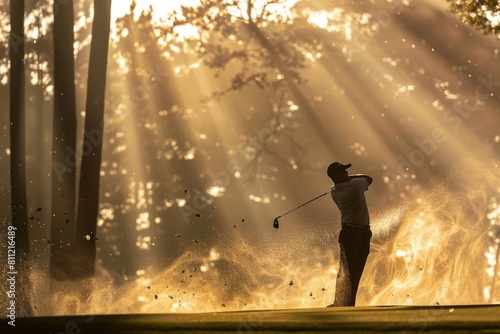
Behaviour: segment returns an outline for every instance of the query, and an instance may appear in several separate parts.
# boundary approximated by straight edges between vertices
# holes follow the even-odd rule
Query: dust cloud
[[[37,315],[202,312],[241,310],[325,307],[333,301],[338,260],[337,230],[332,229],[331,233],[318,237],[304,237],[312,233],[279,234],[274,237],[274,242],[249,243],[242,238],[227,239],[213,245],[208,253],[188,250],[166,269],[149,268],[138,272],[134,278],[123,277],[120,273],[106,271],[101,268],[93,280],[72,283],[84,287],[94,286],[87,302],[82,302],[82,298],[64,292],[71,290],[68,283],[57,283],[59,293],[50,294],[48,279],[39,272],[33,271],[33,301]],[[499,206],[500,180],[498,164],[494,161],[470,161],[461,163],[445,180],[437,180],[431,189],[423,190],[412,199],[394,207],[375,210],[372,215],[372,246],[358,294],[357,305],[443,305],[496,303],[500,301],[497,260],[500,234]]]

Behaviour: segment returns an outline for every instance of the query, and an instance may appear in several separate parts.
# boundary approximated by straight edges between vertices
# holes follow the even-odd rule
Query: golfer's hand
[[[373,181],[373,178],[367,175],[363,174],[355,174],[353,175],[349,175],[349,179],[362,178],[366,178],[369,186]]]

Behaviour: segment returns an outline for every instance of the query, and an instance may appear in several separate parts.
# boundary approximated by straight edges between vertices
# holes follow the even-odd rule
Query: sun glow
[[[167,19],[168,16],[176,10],[179,10],[181,6],[195,6],[201,2],[198,0],[171,0],[167,1],[159,0],[135,0],[136,7],[133,14],[137,17],[143,12],[146,12],[152,9],[153,21],[157,23]],[[289,9],[296,4],[298,0],[290,0],[273,3],[268,3],[267,1],[257,0],[253,4],[255,14],[262,12],[264,8],[271,13],[276,16],[275,19],[280,16],[291,16]],[[133,0],[114,1],[112,4],[112,20],[123,16],[129,12]],[[240,1],[229,11],[235,16],[245,18],[247,11],[247,1]]]
[[[167,17],[182,6],[196,6],[200,0],[113,0],[113,20],[128,15],[120,35],[127,43],[112,45],[116,63],[110,64],[109,102],[116,103],[106,116],[110,148],[102,163],[103,197],[98,229],[100,236],[97,273],[91,302],[84,303],[68,289],[52,294],[43,271],[32,273],[38,315],[116,313],[210,312],[236,310],[324,307],[333,300],[338,264],[338,248],[335,229],[323,227],[323,209],[331,219],[332,205],[316,206],[319,217],[306,221],[297,213],[280,231],[273,231],[265,221],[273,214],[294,205],[298,195],[308,197],[302,177],[284,178],[279,174],[299,175],[306,159],[322,161],[326,151],[312,145],[317,138],[302,127],[308,120],[303,102],[285,93],[281,104],[250,89],[202,104],[197,101],[220,87],[219,77],[226,79],[239,72],[234,64],[214,74],[199,56],[184,57],[182,45],[169,42],[198,34],[196,26],[180,27],[179,34],[162,34],[158,26],[169,23]],[[494,154],[500,142],[500,133],[492,126],[485,141],[478,130],[467,125],[488,116],[466,118],[463,114],[447,114],[447,104],[460,107],[463,73],[456,75],[458,59],[436,58],[428,40],[421,39],[421,31],[399,30],[399,23],[371,34],[387,37],[386,43],[360,35],[346,12],[307,9],[308,25],[340,33],[326,48],[297,48],[314,66],[303,70],[309,86],[303,86],[305,100],[311,101],[311,119],[323,121],[342,144],[338,151],[366,161],[371,172],[382,166],[386,172],[380,181],[388,192],[371,195],[388,199],[377,199],[381,213],[373,214],[373,245],[358,296],[359,305],[419,305],[500,303],[500,179],[497,160],[480,159],[456,169],[468,173],[453,175],[440,186],[422,189],[409,182],[429,174],[428,166],[446,166],[440,159],[453,156],[453,162],[488,141]],[[266,0],[276,6],[266,8],[277,16],[286,16],[296,0]],[[245,21],[247,0],[237,0],[229,14]],[[153,19],[143,29],[130,18],[150,10]],[[291,130],[291,149],[281,156],[281,135]],[[264,0],[253,0],[255,16],[262,12]],[[268,75],[284,82],[286,76],[277,69]],[[403,169],[397,167],[403,156],[413,163]],[[159,44],[158,53],[148,51],[145,45]],[[0,64],[0,79],[8,73],[8,66]],[[332,126],[340,123],[353,125],[341,131]],[[443,136],[435,136],[430,129],[443,128]],[[239,38],[230,36],[226,43],[235,45]],[[313,165],[304,174],[308,178],[315,173]],[[9,157],[11,148],[2,148],[0,152]],[[130,15],[131,3],[137,5]],[[87,242],[95,237],[85,234]],[[122,174],[123,179],[109,177]],[[258,161],[254,166],[246,161]]]
[[[135,0],[136,7],[133,14],[137,17],[143,12],[146,12],[152,9],[153,21],[158,22],[164,19],[175,10],[180,8],[181,6],[193,6],[200,3],[198,0],[171,0],[167,1],[161,0]],[[129,12],[133,0],[112,1],[112,19],[115,20],[118,18],[123,16]]]

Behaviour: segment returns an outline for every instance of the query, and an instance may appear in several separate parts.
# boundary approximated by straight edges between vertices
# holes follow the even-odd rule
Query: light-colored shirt
[[[339,208],[341,215],[341,224],[355,224],[364,226],[368,226],[370,224],[369,215],[364,192],[368,190],[368,182],[366,178],[361,177],[352,179],[348,182],[339,183],[334,185],[331,189],[331,195],[333,200]]]

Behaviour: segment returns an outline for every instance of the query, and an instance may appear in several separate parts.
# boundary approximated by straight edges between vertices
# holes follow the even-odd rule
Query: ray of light
[[[433,129],[442,122],[441,115],[430,105],[424,105],[422,101],[432,101],[441,96],[441,92],[417,75],[412,72],[412,67],[405,62],[426,63],[434,72],[420,74],[424,79],[424,74],[437,78],[462,79],[450,69],[455,58],[444,61],[438,58],[430,48],[412,49],[409,36],[417,38],[410,29],[402,30],[394,23],[393,31],[388,38],[392,44],[385,48],[369,45],[364,52],[352,58],[350,62],[360,64],[357,68],[334,70],[335,64],[321,63],[316,71],[324,75],[314,78],[331,87],[336,86],[345,93],[335,95],[338,111],[324,112],[325,108],[317,110],[316,116],[321,118],[327,127],[333,124],[339,140],[349,144],[369,142],[371,146],[378,147],[379,157],[368,156],[377,163],[398,163],[395,154],[410,151],[416,138],[427,138]],[[453,294],[443,295],[439,289],[416,293],[406,300],[404,292],[393,293],[395,289],[414,290],[422,286],[430,286],[427,282],[439,280],[441,288],[452,289],[459,288],[462,282],[450,284],[448,280],[451,276],[437,277],[433,265],[438,265],[443,272],[452,273],[454,264],[448,265],[439,260],[439,254],[445,250],[433,246],[440,240],[446,241],[444,246],[454,251],[454,233],[464,236],[466,242],[472,242],[475,255],[481,255],[483,242],[476,232],[464,234],[459,225],[468,223],[463,218],[467,209],[457,209],[464,205],[481,203],[484,194],[472,192],[461,195],[472,198],[458,206],[448,190],[440,188],[428,196],[422,193],[415,201],[415,208],[410,211],[392,215],[396,227],[401,226],[399,237],[393,244],[378,245],[380,252],[374,254],[377,260],[370,265],[374,272],[395,271],[394,278],[390,276],[381,288],[370,272],[363,278],[368,294],[361,299],[364,304],[371,303],[370,296],[375,296],[376,303],[434,303],[433,298],[453,303],[461,299]],[[235,101],[228,100],[210,105],[208,121],[201,121],[194,118],[173,125],[180,132],[189,133],[184,139],[207,132],[204,128],[210,129],[209,139],[220,142],[225,152],[234,147],[239,134],[251,135],[252,131],[247,124],[236,124],[226,120],[237,112],[247,112],[237,107],[251,104],[251,96],[238,96]],[[276,261],[269,260],[269,265],[277,267],[281,281],[270,283],[271,287],[279,287],[282,294],[291,297],[281,305],[292,307],[311,305],[295,294],[291,295],[285,290],[290,287],[288,276],[303,277],[304,282],[313,282],[317,291],[324,285],[324,270],[335,268],[335,259],[323,253],[326,265],[317,265],[319,271],[303,276],[295,266],[296,262],[290,260],[283,265],[276,266]],[[451,149],[446,155],[464,157],[473,147],[482,145],[479,136],[464,126],[457,134],[449,128],[444,132],[449,138],[446,147]],[[192,101],[194,92],[205,92],[219,84],[212,78],[213,73],[205,68],[193,70],[193,80],[178,87],[182,101]],[[236,211],[256,207],[244,196],[257,188],[261,193],[271,190],[274,185],[266,180],[258,180],[239,194],[231,194],[238,207],[224,208],[221,217],[228,222],[234,221]],[[172,305],[170,299],[165,298],[163,302],[174,310],[182,309],[190,311],[217,308],[218,301],[201,306],[199,302],[189,301]],[[215,174],[225,167],[196,155],[199,171],[211,170]],[[277,306],[268,295],[268,287],[262,287],[253,297],[260,300],[251,305]],[[296,192],[297,187],[303,190],[306,178],[298,177],[279,186],[288,193]],[[259,210],[253,210],[249,221],[266,215],[270,216],[271,206],[261,206]],[[293,224],[296,235],[287,235],[292,240],[302,237],[310,227],[306,225]],[[483,301],[476,286],[467,291],[467,300],[473,302]],[[392,59],[390,48],[395,48],[404,55],[403,49],[409,47],[408,58]],[[158,107],[155,102],[149,101],[143,107],[152,112],[151,118],[156,120]],[[243,260],[227,250],[223,256],[230,257],[235,268],[241,266]],[[130,140],[135,142],[132,152],[134,156],[140,157],[139,137],[131,135]],[[437,221],[452,229],[446,234],[447,239],[442,239],[441,230],[432,224]],[[474,262],[477,271],[483,271],[485,263],[469,257],[464,263]],[[218,262],[202,259],[204,272],[215,275],[216,270],[204,264]],[[157,286],[166,286],[165,274],[153,279]],[[165,272],[182,267],[187,260],[182,258]],[[297,267],[311,266],[316,259],[305,259]],[[414,126],[410,126],[411,132],[406,132],[403,122],[413,122]],[[433,207],[432,201],[444,203],[448,208]],[[258,250],[251,250],[251,255],[262,260]],[[323,296],[315,302],[325,304],[329,296]],[[487,175],[494,183],[496,179],[482,169],[480,175]],[[141,293],[142,285],[138,284],[132,295]],[[145,66],[146,60],[141,57],[136,66]],[[420,264],[427,264],[424,273],[417,269]],[[262,274],[264,266],[260,266],[253,275]],[[347,119],[350,123],[334,124],[340,119]],[[150,305],[143,304],[140,309],[151,311]],[[210,285],[209,281],[198,281],[205,287]],[[470,138],[465,146],[461,141],[463,137]],[[356,150],[347,145],[344,153]],[[129,126],[135,125],[137,119],[131,118]],[[161,289],[162,297],[167,297],[167,290]],[[227,124],[233,124],[234,129],[228,132]],[[429,167],[422,167],[421,172],[427,173]],[[378,266],[379,262],[389,262],[386,266]],[[346,130],[342,127],[346,124],[352,125]],[[240,241],[233,236],[231,243]],[[484,285],[486,280],[483,276],[480,284]],[[253,237],[260,232],[252,231]],[[403,34],[408,42],[401,40]],[[217,294],[225,291],[215,289]],[[375,224],[382,219],[374,219]],[[385,114],[382,118],[379,109]]]
[[[148,12],[152,7],[153,11],[153,21],[157,23],[165,19],[171,13],[175,10],[180,8],[181,5],[186,6],[190,6],[195,5],[200,2],[197,0],[167,0],[169,1],[161,0],[135,0],[136,7],[134,13],[136,19],[143,11]],[[112,19],[117,19],[115,18],[121,17],[129,12],[133,0],[121,0],[117,1],[112,1]]]

